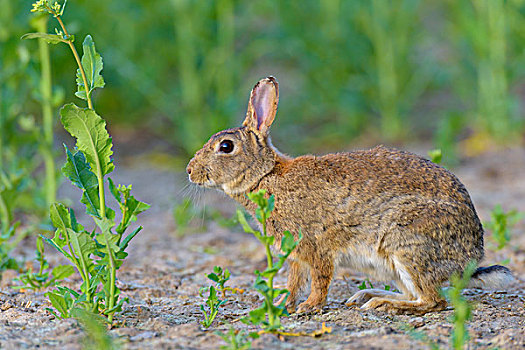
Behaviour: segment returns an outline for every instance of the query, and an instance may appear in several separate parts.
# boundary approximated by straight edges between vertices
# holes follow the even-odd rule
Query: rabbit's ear
[[[262,133],[263,135],[267,135],[270,127],[275,117],[277,109],[279,96],[278,87],[278,83],[274,77],[271,76],[259,81],[251,91],[247,114],[243,125],[255,131]]]

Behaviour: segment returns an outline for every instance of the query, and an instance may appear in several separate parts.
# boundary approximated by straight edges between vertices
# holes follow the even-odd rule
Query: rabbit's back
[[[277,236],[286,229],[296,233],[300,228],[308,245],[325,244],[329,251],[343,250],[347,247],[369,246],[374,252],[397,253],[407,249],[411,255],[415,249],[425,250],[424,257],[418,257],[430,263],[432,259],[457,259],[458,253],[465,259],[482,259],[483,230],[468,193],[459,180],[446,169],[416,155],[379,146],[371,150],[332,154],[321,156],[304,156],[280,163],[260,182],[259,187],[268,189],[269,194],[275,194],[275,211],[272,216],[269,229]],[[459,262],[451,265],[463,265],[463,261]]]

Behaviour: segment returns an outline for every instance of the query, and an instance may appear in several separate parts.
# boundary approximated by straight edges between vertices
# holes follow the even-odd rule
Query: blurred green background
[[[181,156],[189,156],[217,130],[238,125],[242,121],[250,89],[260,78],[272,74],[280,81],[281,103],[272,133],[276,143],[284,152],[320,151],[342,149],[342,145],[383,143],[397,145],[404,143],[430,140],[452,158],[461,146],[472,154],[489,145],[522,142],[524,133],[525,67],[525,0],[355,0],[351,1],[331,0],[249,1],[231,0],[70,0],[64,17],[79,49],[85,35],[91,33],[104,60],[105,89],[95,94],[96,107],[114,131],[120,127],[140,131],[146,128],[150,134],[168,141]],[[40,123],[39,88],[40,66],[37,41],[19,40],[24,33],[35,31],[35,15],[30,13],[31,1],[0,0],[0,133],[5,155],[12,138],[39,138],[32,125]],[[82,102],[73,96],[75,63],[66,45],[51,46],[54,114],[64,101]],[[54,32],[55,22],[49,22],[47,31]]]

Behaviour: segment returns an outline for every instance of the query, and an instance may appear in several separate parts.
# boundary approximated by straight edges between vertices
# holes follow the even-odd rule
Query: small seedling
[[[218,312],[219,307],[225,304],[227,300],[222,300],[217,297],[217,290],[214,286],[204,287],[199,289],[199,295],[204,298],[204,294],[207,290],[209,293],[205,304],[208,306],[209,312],[208,314],[204,305],[200,305],[200,308],[204,316],[204,320],[200,322],[205,328],[209,328],[213,322]]]
[[[251,348],[251,340],[248,338],[255,339],[259,338],[259,334],[256,332],[247,333],[246,331],[242,330],[236,330],[230,325],[229,329],[227,333],[220,332],[219,330],[214,333],[218,335],[228,344],[220,347],[220,349],[227,350],[245,350]]]
[[[442,161],[442,150],[440,149],[435,149],[428,151],[428,156],[429,156],[431,161],[436,164],[440,164]]]
[[[368,289],[372,289],[374,288],[372,284],[369,280],[368,278],[366,279],[357,287],[361,290]],[[366,283],[368,283],[368,288],[366,284]],[[384,288],[387,290],[389,289]]]
[[[42,237],[38,236],[37,241],[36,260],[39,265],[39,269],[37,273],[34,273],[32,267],[29,267],[25,273],[19,275],[15,280],[19,281],[24,284],[12,287],[16,289],[22,289],[39,290],[54,285],[59,281],[72,275],[75,271],[72,265],[61,265],[54,267],[51,271],[49,268],[49,264],[45,258],[44,249],[44,245]]]
[[[514,225],[522,218],[523,214],[518,212],[517,210],[511,210],[507,212],[503,211],[502,207],[498,203],[491,212],[491,221],[484,224],[488,229],[492,231],[492,239],[497,245],[495,250],[499,250],[505,247],[510,240],[512,231],[511,230]]]
[[[15,259],[10,256],[12,249],[18,244],[19,240],[15,236],[16,229],[18,228],[19,224],[17,223],[10,227],[0,234],[0,281],[2,276],[2,272],[8,269],[18,269],[19,265]]]
[[[255,270],[256,280],[253,287],[263,296],[264,300],[263,304],[258,308],[250,312],[248,317],[243,321],[257,325],[261,325],[265,331],[271,332],[279,330],[282,326],[280,320],[281,316],[289,316],[285,306],[286,301],[286,297],[277,305],[274,304],[274,299],[280,295],[287,295],[289,292],[285,289],[274,288],[273,281],[275,276],[282,267],[288,257],[298,244],[302,237],[299,231],[299,238],[296,242],[293,235],[289,231],[285,231],[282,238],[280,248],[282,252],[275,262],[271,251],[271,247],[274,243],[275,237],[267,234],[266,223],[274,208],[274,196],[266,197],[266,190],[258,190],[260,191],[248,194],[248,198],[258,206],[255,212],[255,216],[262,226],[262,232],[255,230],[249,225],[243,212],[238,210],[238,219],[245,232],[251,233],[265,246],[267,258],[267,266],[266,270],[262,272]]]
[[[212,273],[208,274],[207,277],[211,280],[217,284],[214,286],[203,287],[199,289],[199,294],[202,298],[206,292],[208,292],[208,296],[205,304],[207,305],[209,310],[209,314],[207,313],[204,305],[201,305],[200,308],[203,313],[205,319],[200,323],[206,328],[210,327],[218,312],[219,307],[226,303],[226,300],[221,300],[217,296],[217,292],[221,293],[222,298],[224,299],[225,297],[226,290],[231,288],[225,287],[225,283],[230,279],[230,273],[228,269],[223,269],[219,266],[215,266]]]
[[[451,277],[451,287],[447,290],[445,294],[454,308],[453,320],[454,326],[451,341],[455,350],[459,350],[464,348],[466,342],[468,342],[469,338],[467,327],[467,321],[470,320],[472,308],[469,302],[463,297],[462,292],[468,285],[472,275],[476,271],[477,265],[476,261],[471,261],[467,266],[462,275],[456,274]]]

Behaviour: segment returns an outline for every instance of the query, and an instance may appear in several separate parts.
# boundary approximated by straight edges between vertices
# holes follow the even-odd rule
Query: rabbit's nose
[[[190,165],[188,165],[186,169],[187,172],[190,176],[192,172],[192,169]]]

